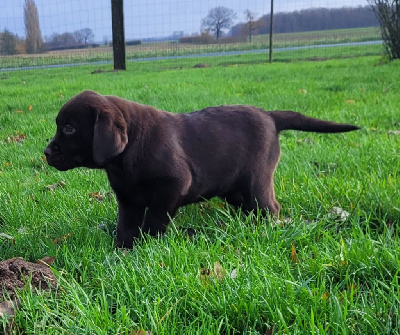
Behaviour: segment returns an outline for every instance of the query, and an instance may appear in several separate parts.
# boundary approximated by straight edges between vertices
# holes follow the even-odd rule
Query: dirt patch
[[[41,290],[47,290],[55,288],[57,284],[57,281],[51,269],[47,266],[48,265],[28,262],[19,257],[6,260],[0,262],[0,302],[4,299],[4,294],[8,293],[11,299],[15,298],[15,290],[23,288],[29,283],[34,288]]]
[[[212,67],[208,64],[203,63],[200,63],[196,64],[192,67],[195,68],[207,68]]]
[[[93,71],[92,70],[91,74],[95,74],[104,73],[117,72],[121,70],[112,69],[114,70],[102,70],[98,69]]]

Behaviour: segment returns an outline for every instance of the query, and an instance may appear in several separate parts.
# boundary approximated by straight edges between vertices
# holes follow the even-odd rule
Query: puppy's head
[[[127,125],[121,110],[115,105],[105,96],[100,95],[92,91],[84,91],[71,99],[62,107],[56,119],[57,129],[55,136],[44,151],[48,164],[59,170],[63,171],[77,167],[102,168],[107,161],[123,152],[128,141],[127,130]]]

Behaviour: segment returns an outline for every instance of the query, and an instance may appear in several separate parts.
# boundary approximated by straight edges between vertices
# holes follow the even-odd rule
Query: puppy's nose
[[[44,151],[45,156],[48,157],[51,155],[51,150],[48,146]]]

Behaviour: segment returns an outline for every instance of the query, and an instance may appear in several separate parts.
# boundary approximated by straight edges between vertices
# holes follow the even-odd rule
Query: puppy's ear
[[[104,107],[98,110],[94,127],[93,148],[93,155],[95,163],[102,165],[107,160],[121,153],[125,148],[128,142],[127,125],[125,120],[120,110],[112,108],[104,108]]]

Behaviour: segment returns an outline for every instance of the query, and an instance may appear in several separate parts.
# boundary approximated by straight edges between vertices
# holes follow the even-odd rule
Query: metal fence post
[[[271,0],[271,6],[270,21],[270,25],[269,42],[269,63],[272,63],[273,59],[273,0]]]
[[[114,70],[126,70],[126,57],[125,42],[124,25],[123,4],[123,0],[111,0],[112,8],[112,25],[113,47]]]

